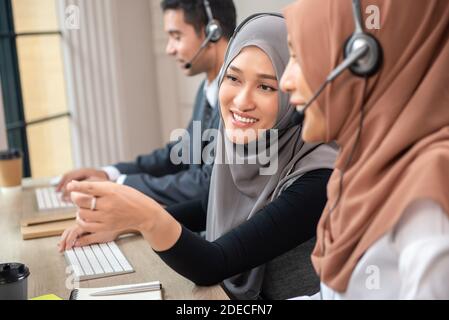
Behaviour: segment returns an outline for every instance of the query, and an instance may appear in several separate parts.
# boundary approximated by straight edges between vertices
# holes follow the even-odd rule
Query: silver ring
[[[96,197],[92,197],[91,202],[90,210],[92,211],[96,210],[96,203],[97,199]]]

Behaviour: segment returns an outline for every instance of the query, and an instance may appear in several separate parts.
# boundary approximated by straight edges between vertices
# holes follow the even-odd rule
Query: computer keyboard
[[[34,190],[36,195],[38,210],[40,211],[44,211],[62,209],[70,209],[76,207],[73,203],[62,200],[61,194],[56,192],[56,188],[52,187],[46,188],[38,188]]]
[[[65,251],[65,257],[68,264],[72,267],[75,277],[81,281],[135,272],[133,268],[129,263],[115,242],[110,242],[103,244],[98,244],[82,247],[80,247]]]

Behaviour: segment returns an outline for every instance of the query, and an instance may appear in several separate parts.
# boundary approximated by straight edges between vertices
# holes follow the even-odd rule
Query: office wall
[[[119,75],[121,94],[120,108],[121,112],[120,116],[123,120],[124,140],[124,159],[134,159],[136,155],[148,152],[162,145],[159,107],[159,98],[157,90],[158,80],[154,75],[156,74],[155,47],[152,31],[153,18],[147,0],[133,0],[129,1],[113,0],[116,17],[115,31],[116,39],[115,45],[117,50],[119,67]]]

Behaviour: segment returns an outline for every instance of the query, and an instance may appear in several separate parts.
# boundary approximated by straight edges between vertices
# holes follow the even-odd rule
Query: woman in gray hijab
[[[279,82],[289,58],[285,20],[277,14],[261,14],[249,18],[237,28],[229,46],[219,80],[219,98],[222,120],[217,138],[216,158],[212,175],[207,211],[199,200],[165,209],[134,189],[109,183],[73,182],[67,187],[74,192],[72,199],[80,208],[77,230],[75,234],[110,232],[114,230],[136,230],[143,234],[152,247],[170,267],[199,285],[211,285],[221,283],[231,297],[239,299],[283,299],[300,295],[317,293],[320,285],[311,266],[310,254],[313,247],[316,226],[326,202],[326,187],[336,156],[335,147],[324,144],[306,144],[300,138],[300,126],[289,123],[294,110],[289,104],[289,96],[279,90]],[[62,248],[70,249],[72,240],[67,234],[62,240]],[[83,240],[87,236],[81,236],[76,245],[86,245],[93,241],[91,234],[88,241]],[[206,226],[206,240],[193,232],[203,230]],[[91,210],[91,196],[97,197],[95,210]]]

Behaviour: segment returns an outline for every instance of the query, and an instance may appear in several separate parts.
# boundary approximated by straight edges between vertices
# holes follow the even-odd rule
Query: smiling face
[[[275,71],[271,61],[267,55],[259,48],[252,46],[244,48],[232,62],[226,71],[219,93],[219,97],[221,109],[227,136],[233,143],[247,143],[257,139],[259,130],[265,130],[273,128],[276,123],[279,105],[278,86],[279,86]]]
[[[168,40],[166,48],[166,54],[175,58],[179,66],[183,71],[185,75],[190,76],[196,75],[204,72],[210,69],[214,64],[214,54],[210,47],[206,48],[198,57],[190,69],[185,68],[186,63],[190,61],[194,57],[205,38],[204,33],[198,34],[195,30],[194,26],[185,22],[184,11],[180,9],[169,9],[164,12],[164,29],[168,36]]]
[[[289,41],[290,58],[289,62],[283,75],[281,81],[281,88],[283,91],[291,94],[290,102],[298,111],[303,109],[307,102],[312,98],[313,94],[305,79],[295,53],[291,44],[289,36],[288,43]],[[305,142],[322,142],[326,140],[326,123],[324,115],[316,102],[314,102],[306,111],[302,133],[302,137]]]

